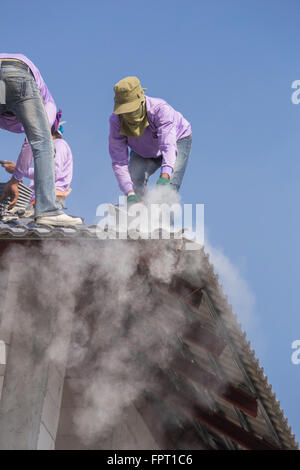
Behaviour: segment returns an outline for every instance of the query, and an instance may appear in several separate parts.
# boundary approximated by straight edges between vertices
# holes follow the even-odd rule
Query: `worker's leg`
[[[135,152],[131,150],[130,155],[129,170],[135,191],[139,198],[143,198],[145,191],[146,186],[149,178],[161,165],[162,159],[161,157],[155,158],[144,158],[139,155]]]
[[[2,78],[5,82],[6,86],[6,104],[8,109],[14,113],[22,124],[33,153],[35,173],[35,189],[36,195],[35,216],[46,215],[57,215],[62,213],[60,206],[56,204],[55,197],[54,156],[54,147],[51,135],[49,122],[41,95],[33,76],[25,70],[10,66],[4,66],[1,71]]]
[[[172,188],[178,191],[181,185],[190,155],[192,143],[192,135],[188,136],[188,137],[181,139],[177,141],[177,155],[175,163],[174,170],[170,178],[170,183]]]
[[[63,196],[60,196],[56,195],[56,202],[63,208],[65,208],[65,199],[67,199]]]

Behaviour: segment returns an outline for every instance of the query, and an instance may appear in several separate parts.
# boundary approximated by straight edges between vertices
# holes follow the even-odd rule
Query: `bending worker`
[[[190,154],[192,141],[191,127],[189,123],[180,113],[176,111],[164,100],[145,96],[138,77],[128,77],[119,81],[114,87],[115,96],[114,111],[110,118],[109,150],[112,160],[113,169],[121,190],[127,197],[128,204],[139,202],[143,197],[148,179],[156,170],[160,168],[160,176],[156,184],[163,185],[168,184],[178,192],[181,185]],[[128,146],[130,150],[130,161],[128,157]]]
[[[33,157],[34,163],[34,183],[36,196],[35,211],[35,219],[38,224],[74,226],[82,223],[82,219],[69,216],[63,212],[60,205],[56,202],[54,172],[54,147],[50,130],[56,118],[56,105],[39,71],[33,63],[25,55],[0,53],[0,128],[17,133],[26,133],[26,138],[24,142],[12,177],[3,190],[2,198],[11,197],[10,210],[15,204],[18,197],[18,185],[29,168]]]
[[[66,141],[62,138],[63,132],[63,126],[64,122],[59,122],[62,114],[60,109],[56,116],[56,119],[51,129],[52,137],[53,137],[55,152],[55,176],[56,198],[56,202],[65,208],[65,198],[70,194],[71,190],[70,185],[72,180],[73,168],[73,159],[71,150]],[[35,201],[34,181],[34,168],[29,168],[23,175],[23,176],[32,180],[30,187],[33,191],[33,195],[31,203],[33,206]],[[1,164],[8,173],[14,174],[16,164],[13,162],[7,161]],[[26,215],[33,215],[33,211],[26,210]]]

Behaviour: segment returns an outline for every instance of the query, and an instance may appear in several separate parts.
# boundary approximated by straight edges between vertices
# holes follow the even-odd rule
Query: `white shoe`
[[[73,217],[68,215],[64,213],[54,216],[38,216],[35,220],[36,224],[52,225],[57,226],[70,226],[79,225],[83,223],[82,219],[78,217]]]

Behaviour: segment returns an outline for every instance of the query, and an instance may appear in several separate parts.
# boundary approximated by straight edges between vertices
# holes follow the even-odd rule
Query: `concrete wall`
[[[7,363],[9,354],[9,350],[11,339],[12,317],[4,312],[8,312],[9,305],[12,301],[13,304],[16,294],[16,286],[12,280],[13,279],[9,279],[9,275],[8,271],[1,271],[0,282],[0,300],[1,298],[0,306],[0,401],[1,399],[4,382],[5,373],[7,368]]]
[[[65,370],[66,359],[60,358],[59,364],[55,363],[48,355],[47,346],[54,332],[51,317],[52,312],[45,309],[29,311],[35,304],[34,293],[25,300],[20,296],[20,291],[23,286],[17,285],[11,276],[5,272],[1,274],[0,289],[0,297],[2,301],[0,307],[0,438],[0,450],[54,449],[59,417]],[[28,320],[32,321],[32,335],[24,333],[28,325]],[[32,288],[31,284],[28,289]]]
[[[82,379],[69,377],[65,379],[59,426],[57,435],[55,448],[59,450],[86,450],[90,449],[115,450],[155,450],[159,448],[145,423],[136,408],[132,405],[128,406],[123,412],[118,422],[111,430],[106,433],[104,437],[100,435],[93,440],[87,440],[84,435],[79,436],[74,417],[83,405],[83,402],[81,393],[82,387],[87,386],[86,382]]]

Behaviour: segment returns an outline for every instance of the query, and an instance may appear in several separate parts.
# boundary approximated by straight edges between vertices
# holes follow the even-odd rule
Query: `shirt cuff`
[[[128,191],[133,190],[133,184],[130,182],[127,183],[123,185],[123,191],[125,195],[126,193],[127,195]]]
[[[162,165],[161,168],[161,173],[165,173],[169,175],[170,177],[173,172],[173,168],[168,165]]]

